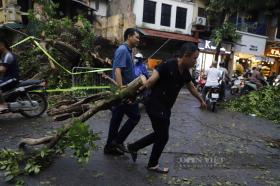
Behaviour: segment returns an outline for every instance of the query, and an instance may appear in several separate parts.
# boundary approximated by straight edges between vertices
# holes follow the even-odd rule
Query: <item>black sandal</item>
[[[153,171],[158,173],[167,174],[169,172],[169,168],[160,167],[158,164],[157,166],[153,167],[148,167],[146,168],[150,171]]]

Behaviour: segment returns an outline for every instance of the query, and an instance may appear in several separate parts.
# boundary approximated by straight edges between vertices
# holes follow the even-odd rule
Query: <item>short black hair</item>
[[[126,41],[127,40],[129,36],[133,36],[135,33],[139,33],[139,31],[135,28],[127,28],[124,33],[124,40]]]
[[[8,43],[8,41],[3,38],[0,38],[0,43],[3,43],[6,49],[7,48],[9,51],[10,47]]]
[[[188,54],[193,54],[194,52],[199,51],[199,49],[197,45],[198,44],[196,44],[192,42],[187,42],[183,44],[181,48],[179,53],[179,57],[182,58],[185,54],[190,55]]]

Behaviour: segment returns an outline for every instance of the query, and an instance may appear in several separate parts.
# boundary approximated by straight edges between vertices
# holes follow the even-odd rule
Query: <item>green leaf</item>
[[[7,176],[5,178],[5,182],[8,182],[14,179],[14,176],[12,175]]]
[[[37,174],[40,172],[40,169],[37,165],[34,170],[34,173]]]
[[[14,185],[19,186],[25,185],[24,184],[25,182],[23,180],[19,180],[15,182],[17,183]]]
[[[42,158],[44,158],[45,154],[44,150],[42,150],[40,155],[41,155]]]

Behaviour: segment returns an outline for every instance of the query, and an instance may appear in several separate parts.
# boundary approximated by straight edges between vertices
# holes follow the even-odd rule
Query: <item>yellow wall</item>
[[[9,23],[21,23],[22,21],[21,13],[20,11],[20,7],[16,5],[13,5],[17,2],[13,0],[2,0],[3,4],[3,6],[4,7],[0,8],[0,24]],[[13,11],[14,9],[15,11],[15,12]],[[8,4],[11,3],[13,4]]]
[[[96,33],[101,35],[106,38],[110,40],[115,41],[118,43],[124,42],[123,41],[123,34],[126,29],[130,27],[135,27],[135,17],[134,15],[128,19],[124,14],[119,14],[107,18],[105,17],[100,19],[101,25],[95,25],[95,29]]]

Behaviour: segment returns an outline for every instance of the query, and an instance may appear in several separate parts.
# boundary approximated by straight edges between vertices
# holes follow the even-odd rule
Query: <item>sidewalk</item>
[[[183,90],[180,94],[174,107],[171,120],[169,141],[160,160],[161,164],[170,168],[170,172],[167,176],[149,172],[145,169],[150,153],[151,147],[142,150],[139,155],[136,163],[133,163],[129,155],[117,157],[107,156],[103,155],[103,148],[107,135],[109,125],[110,111],[101,112],[89,121],[91,127],[100,134],[101,139],[98,143],[100,149],[94,153],[89,163],[83,167],[79,166],[74,159],[67,155],[57,159],[52,166],[37,176],[27,178],[26,182],[30,185],[65,185],[69,186],[88,185],[125,185],[129,186],[152,185],[280,185],[280,157],[279,150],[270,148],[266,142],[262,140],[261,136],[269,136],[275,138],[280,138],[280,126],[266,120],[237,113],[231,113],[224,110],[220,110],[216,113],[212,113],[207,111],[202,111],[198,108],[199,104],[189,93]],[[57,128],[59,124],[51,123],[49,118],[42,118],[30,121],[17,116],[14,118],[0,118],[0,147],[15,147],[21,137],[40,136],[52,128]],[[140,122],[129,137],[126,142],[131,142],[138,139],[143,136],[152,132],[150,121],[144,111]],[[0,185],[6,185],[2,180],[1,180]]]

